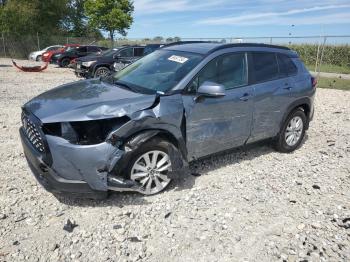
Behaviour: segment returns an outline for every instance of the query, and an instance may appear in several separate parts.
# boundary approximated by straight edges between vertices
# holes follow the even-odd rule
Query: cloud
[[[208,0],[204,1],[196,0],[174,0],[170,1],[162,0],[164,1],[156,0],[135,0],[134,2],[135,12],[140,15],[149,14],[165,13],[174,12],[198,11],[209,10],[213,7],[222,7],[222,4],[229,2],[228,0]]]
[[[286,11],[276,12],[265,12],[246,14],[222,18],[220,17],[205,19],[198,21],[197,24],[204,25],[231,25],[235,24],[244,25],[252,25],[275,24],[317,24],[322,23],[327,24],[344,23],[348,23],[350,19],[350,12],[345,13],[321,14],[317,14],[318,11],[326,11],[326,10],[350,8],[350,4],[343,4],[341,5],[337,5],[317,6],[308,8],[298,9],[294,9]],[[295,18],[292,16],[306,13],[312,13],[312,15]]]

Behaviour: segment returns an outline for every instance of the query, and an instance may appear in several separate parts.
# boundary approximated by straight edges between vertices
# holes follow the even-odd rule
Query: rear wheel
[[[95,78],[108,76],[110,73],[110,72],[109,68],[105,67],[100,67],[96,69],[94,76]]]
[[[68,58],[63,58],[60,63],[59,62],[60,67],[67,67],[70,63],[70,59]]]
[[[162,191],[168,186],[171,181],[167,174],[172,171],[172,164],[173,160],[171,155],[169,153],[169,148],[174,146],[167,141],[155,138],[148,141],[143,144],[133,152],[127,167],[126,172],[131,180],[139,183],[141,187],[139,192],[146,195],[152,195],[158,193]]]
[[[277,138],[276,145],[277,151],[284,152],[288,153],[293,151],[298,148],[302,141],[304,137],[305,133],[305,129],[307,125],[307,119],[305,114],[302,109],[298,108],[291,113],[286,120],[282,128],[280,133]]]

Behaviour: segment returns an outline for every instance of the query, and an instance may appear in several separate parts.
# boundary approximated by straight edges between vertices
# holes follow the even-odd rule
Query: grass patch
[[[318,80],[317,88],[325,88],[334,89],[345,90],[350,91],[350,81],[349,79],[335,78],[328,78],[320,77]]]
[[[345,66],[341,66],[328,64],[322,64],[320,67],[320,72],[335,73],[346,74],[350,74],[350,67]],[[315,65],[306,65],[309,71],[314,71],[315,69]]]

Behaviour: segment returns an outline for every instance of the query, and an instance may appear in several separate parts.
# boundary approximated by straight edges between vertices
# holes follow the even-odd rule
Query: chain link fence
[[[279,45],[287,46],[296,51],[311,71],[319,71],[325,69],[328,71],[339,73],[350,73],[350,35],[329,35],[327,36],[299,36],[277,37],[237,37],[215,38],[183,38],[184,41],[210,41],[224,43],[259,43]]]
[[[207,41],[223,43],[262,43],[288,46],[299,54],[307,66],[311,71],[322,71],[338,73],[350,73],[350,35],[330,35],[326,36],[299,36],[277,37],[234,37],[212,38],[182,38],[181,41]],[[107,47],[111,47],[111,42],[107,39],[99,39],[80,37],[71,37],[44,35],[32,35],[28,36],[22,35],[21,36],[1,33],[0,57],[19,58],[27,58],[30,52],[40,50],[50,45],[65,44],[94,44]],[[139,45],[157,43],[170,43],[174,40],[173,38],[163,39],[159,38],[150,38],[138,39],[140,38],[118,39],[115,41],[114,46],[131,45]]]
[[[75,44],[94,44],[97,40],[93,38],[75,37],[54,36],[48,35],[21,35],[21,36],[2,33],[1,35],[0,52],[0,57],[19,58],[27,58],[30,52],[41,50],[48,46],[54,45]]]

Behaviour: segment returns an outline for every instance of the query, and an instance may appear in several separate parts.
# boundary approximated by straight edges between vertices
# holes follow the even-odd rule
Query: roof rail
[[[160,48],[163,48],[176,45],[190,44],[201,43],[217,43],[219,42],[211,41],[177,41],[179,42],[174,42],[167,44],[163,44],[165,45]]]
[[[291,50],[290,48],[282,46],[268,44],[250,43],[232,43],[230,44],[224,44],[216,47],[211,50],[210,49],[210,53],[212,53],[219,50],[234,47],[263,47],[274,48],[278,49]]]

